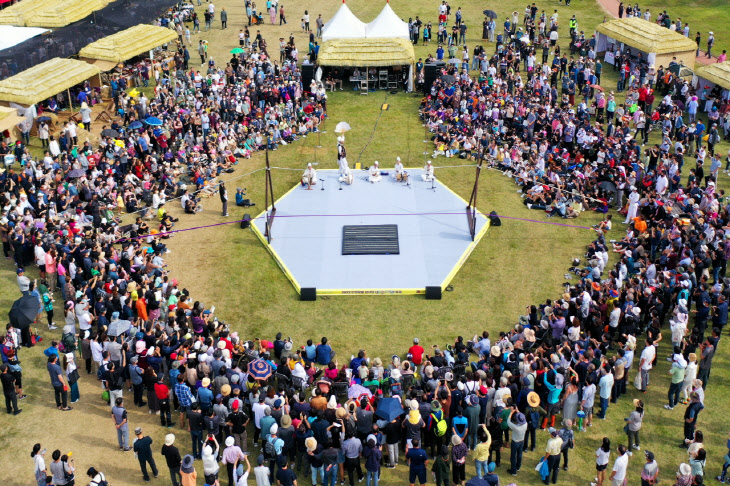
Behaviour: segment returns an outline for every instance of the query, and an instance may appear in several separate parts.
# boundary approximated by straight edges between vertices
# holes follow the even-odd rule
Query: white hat
[[[427,163],[427,165],[431,165],[432,164],[431,160],[428,160]]]
[[[401,373],[399,369],[393,369],[390,374],[391,378],[397,380],[401,378]]]
[[[308,162],[307,167],[312,167],[312,165],[313,164],[309,163]]]
[[[399,163],[401,161],[400,157],[397,157],[396,159]]]
[[[225,445],[228,447],[230,447],[234,445],[235,441],[233,437],[230,436],[225,439]]]
[[[171,433],[172,434],[167,434],[164,441],[165,445],[169,446],[173,444],[175,440],[175,435]]]
[[[378,160],[377,162],[376,160],[374,163],[375,166],[378,166],[379,164]]]
[[[278,430],[278,426],[275,422],[271,427],[269,432],[271,436],[277,434]]]

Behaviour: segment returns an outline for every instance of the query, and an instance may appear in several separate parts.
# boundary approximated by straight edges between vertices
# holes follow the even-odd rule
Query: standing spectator
[[[653,367],[653,362],[656,355],[656,348],[654,345],[653,339],[649,337],[646,340],[644,349],[641,354],[640,359],[639,368],[641,376],[641,391],[646,394],[649,384],[649,372]]]
[[[619,456],[615,461],[611,474],[609,478],[611,481],[611,486],[624,486],[626,483],[626,476],[629,456],[624,445],[619,445],[617,449]]]
[[[654,453],[646,449],[645,453],[645,457],[646,461],[642,469],[641,474],[641,486],[654,486],[657,481],[659,470],[658,465],[655,459]]]
[[[17,415],[22,412],[22,409],[18,409],[17,396],[15,387],[16,385],[16,379],[9,371],[9,365],[5,364],[0,366],[0,381],[2,381],[3,392],[4,394],[7,413]]]
[[[181,457],[179,451],[175,445],[174,447],[175,435],[173,434],[166,434],[164,444],[161,450],[161,454],[165,457],[168,469],[169,469],[171,478],[172,486],[178,486],[182,480],[181,475]]]
[[[448,461],[449,455],[449,447],[445,445],[441,447],[440,452],[436,458],[432,467],[432,471],[435,477],[436,486],[448,486],[450,479],[450,469]],[[479,470],[477,470],[477,474],[479,474]]]
[[[382,456],[381,450],[376,444],[375,439],[369,438],[366,446],[363,451],[363,457],[365,457],[365,466],[367,478],[367,486],[378,486],[380,471],[380,464]]]
[[[563,442],[559,435],[559,431],[552,427],[548,430],[550,437],[547,442],[545,455],[543,460],[546,460],[548,465],[548,475],[543,481],[544,484],[549,484],[552,476],[552,483],[556,485],[558,477],[560,461],[560,456]]]
[[[123,408],[123,398],[117,397],[114,405],[111,410],[111,415],[113,419],[117,433],[118,442],[120,450],[125,451],[131,450],[128,445],[129,440],[127,411]]]
[[[222,454],[222,462],[226,465],[229,483],[230,485],[234,485],[233,479],[234,475],[235,465],[239,460],[246,459],[246,457],[238,444],[235,443],[234,437],[229,436],[225,440],[226,447]]]
[[[202,458],[205,483],[211,485],[217,485],[219,480],[218,476],[220,468],[218,463],[219,445],[215,437],[216,436],[209,436],[202,449]]]
[[[466,444],[458,435],[454,434],[451,439],[452,447],[452,477],[454,486],[460,486],[466,478],[465,464],[469,450]]]
[[[624,420],[628,423],[625,426],[625,430],[627,434],[628,442],[628,449],[634,448],[632,449],[640,450],[640,430],[641,430],[644,412],[644,403],[639,399],[634,399],[633,403],[635,410]],[[628,451],[628,456],[632,455],[632,451]]]
[[[345,456],[345,466],[348,476],[350,486],[354,486],[354,472],[357,471],[358,481],[362,481],[364,477],[361,467],[360,458],[363,450],[361,441],[350,433],[346,433],[346,439],[343,443],[343,449]]]
[[[704,407],[700,400],[699,392],[693,391],[690,396],[690,402],[685,411],[684,418],[684,440],[681,446],[687,448],[689,445],[694,439],[696,425],[699,413]]]
[[[197,459],[202,459],[202,448],[204,425],[202,414],[199,412],[197,403],[193,403],[190,407],[190,409],[187,413],[188,421],[188,431],[190,432],[192,444],[192,455]]]
[[[222,7],[220,15],[221,25],[222,25],[221,29],[226,29],[227,27],[227,12],[224,7]]]
[[[664,406],[665,409],[672,410],[679,402],[680,393],[682,389],[683,385],[686,368],[681,365],[678,361],[678,353],[674,353],[673,362],[670,368],[669,373],[671,377],[671,382],[668,394],[668,404]],[[675,351],[677,351],[678,347],[675,347]]]
[[[711,52],[711,50],[714,45],[715,38],[714,37],[714,32],[710,31],[708,36],[707,43],[707,56],[705,56],[709,59],[712,57]]]
[[[48,359],[47,367],[52,385],[54,390],[56,405],[59,410],[66,411],[72,410],[72,407],[67,406],[68,392],[68,386],[62,370],[58,362],[58,354],[51,354]]]
[[[420,441],[414,438],[411,442],[411,446],[405,456],[409,464],[409,482],[410,486],[414,486],[417,477],[420,485],[426,484],[427,480],[427,471],[428,457],[425,450],[420,448]]]
[[[563,470],[566,471],[568,470],[568,465],[569,451],[574,448],[574,432],[572,431],[572,427],[573,423],[571,419],[564,419],[564,427],[559,431],[559,435],[563,442],[561,446],[561,451],[563,458]]]
[[[144,481],[149,482],[150,478],[147,469],[147,464],[149,464],[156,479],[158,476],[158,471],[152,453],[151,445],[154,441],[148,436],[143,436],[141,427],[136,427],[135,432],[136,438],[133,444],[133,449],[139,462]]]
[[[509,473],[515,476],[520,469],[522,464],[522,456],[524,448],[524,440],[527,429],[527,423],[525,415],[517,411],[517,407],[512,407],[508,421],[508,425],[512,432],[512,440],[510,446],[510,466]],[[567,469],[567,451],[565,464]]]
[[[607,468],[610,456],[610,439],[607,437],[603,437],[602,444],[595,452],[596,458],[596,482],[591,482],[591,486],[602,486],[605,479],[605,471]]]
[[[707,381],[709,380],[710,370],[715,351],[715,347],[713,344],[712,337],[708,336],[706,340],[700,345],[701,354],[697,378],[701,380],[703,390],[706,389]]]
[[[189,454],[184,457],[180,468],[181,478],[181,486],[197,486],[197,473],[194,467],[194,457]]]
[[[227,190],[225,186],[224,182],[221,182],[219,188],[219,193],[222,205],[222,216],[226,217],[229,216],[228,211],[228,197]]]

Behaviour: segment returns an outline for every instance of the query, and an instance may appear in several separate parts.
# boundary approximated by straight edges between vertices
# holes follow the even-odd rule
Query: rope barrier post
[[[476,170],[474,186],[471,194],[469,202],[466,208],[466,212],[470,234],[473,242],[475,240],[476,228],[476,208],[478,193],[478,184],[483,161],[483,153],[482,151]]]
[[[271,175],[271,169],[269,161],[269,145],[270,139],[267,134],[265,157],[266,168],[265,185],[265,204],[266,212],[265,231],[264,236],[266,237],[269,244],[271,243],[271,228],[276,214],[275,200]],[[271,211],[268,210],[269,206],[269,196],[271,199]]]

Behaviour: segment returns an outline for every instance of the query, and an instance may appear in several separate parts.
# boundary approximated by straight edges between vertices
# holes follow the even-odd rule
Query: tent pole
[[[69,101],[69,103],[71,111],[73,111],[73,104],[72,99],[70,93],[70,88],[67,89],[67,94]]]

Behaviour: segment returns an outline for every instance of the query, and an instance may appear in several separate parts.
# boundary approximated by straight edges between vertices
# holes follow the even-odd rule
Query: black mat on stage
[[[398,226],[393,224],[386,225],[347,225],[343,227],[342,255],[399,255]]]

